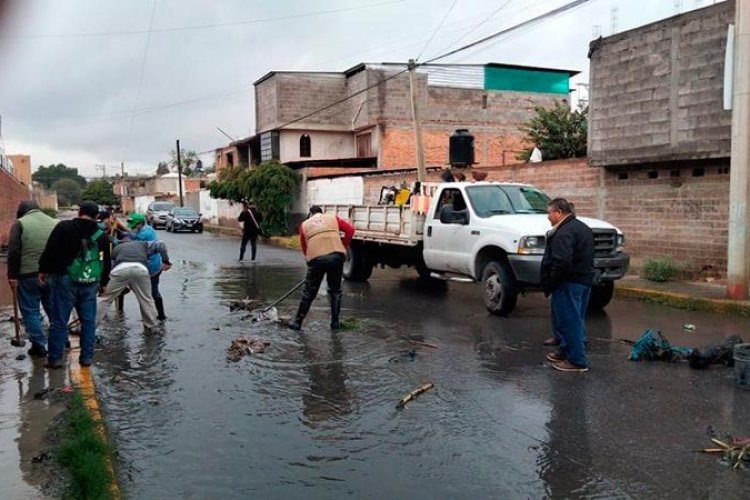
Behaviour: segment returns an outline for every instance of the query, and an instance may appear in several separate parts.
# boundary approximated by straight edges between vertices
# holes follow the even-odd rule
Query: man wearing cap
[[[22,201],[17,208],[17,219],[11,227],[9,237],[7,263],[8,280],[11,288],[17,289],[20,309],[24,325],[31,344],[28,354],[33,357],[47,357],[47,340],[42,327],[40,303],[49,317],[51,313],[50,295],[48,286],[41,286],[38,281],[39,258],[57,221],[42,212],[34,201]]]
[[[99,211],[97,203],[85,201],[80,204],[78,218],[58,223],[52,231],[39,260],[39,283],[50,287],[51,308],[49,337],[48,342],[47,367],[56,369],[64,367],[63,356],[68,334],[68,323],[72,309],[76,309],[81,325],[81,347],[79,361],[82,366],[90,366],[93,360],[96,323],[97,291],[105,287],[109,281],[110,259],[108,237],[99,229],[96,219]],[[83,245],[90,240],[94,240],[98,248],[103,267],[99,282],[85,283],[75,281],[69,274],[69,269],[74,260],[80,255]]]
[[[163,299],[159,288],[161,271],[164,270],[162,255],[158,252],[149,254],[147,266],[150,277],[151,287],[151,293],[157,312],[157,317],[160,321],[166,319],[164,308]],[[157,242],[158,238],[155,230],[148,224],[144,215],[139,213],[132,213],[127,220],[127,227],[130,231],[129,238],[135,241]]]
[[[349,222],[340,218],[333,214],[324,214],[319,206],[311,206],[308,220],[304,221],[299,230],[301,248],[307,260],[308,269],[302,295],[296,316],[289,324],[289,328],[293,330],[300,330],[302,322],[307,314],[318,292],[324,275],[327,279],[331,313],[331,329],[338,329],[342,295],[341,290],[341,285],[343,266],[346,256],[347,249],[354,235],[355,229]]]

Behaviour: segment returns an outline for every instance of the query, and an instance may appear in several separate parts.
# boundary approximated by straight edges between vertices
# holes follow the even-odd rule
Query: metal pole
[[[121,161],[121,176],[120,183],[121,181],[120,188],[120,211],[124,211],[123,207],[125,194],[125,186],[124,181],[125,183],[124,172],[124,163],[125,162]]]
[[[748,203],[750,191],[749,180],[750,142],[748,138],[750,134],[750,7],[745,0],[738,0],[735,5],[735,43],[733,75],[732,130],[730,176],[730,196],[728,240],[727,291],[728,298],[742,300],[747,298],[749,270],[748,261]]]
[[[180,207],[184,207],[183,199],[182,176],[181,154],[180,151],[180,143],[179,138],[176,142],[177,168],[178,166],[178,183],[179,191]]]
[[[413,117],[416,143],[416,150],[418,173],[418,181],[423,182],[426,180],[426,176],[425,161],[422,138],[422,132],[418,106],[417,101],[417,85],[415,81],[415,72],[416,64],[414,59],[410,59],[408,64],[409,70],[409,79],[411,99],[411,105]]]

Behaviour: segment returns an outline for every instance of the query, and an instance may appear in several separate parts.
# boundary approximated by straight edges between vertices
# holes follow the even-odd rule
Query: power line
[[[467,32],[464,35],[448,45],[445,50],[449,47],[454,45],[466,38],[469,35],[491,20],[494,16],[506,7],[512,0],[508,0],[494,11],[482,21]]]
[[[353,7],[348,7],[283,16],[246,20],[198,25],[184,26],[169,28],[159,28],[144,30],[129,30],[98,32],[40,35],[34,35],[0,36],[0,38],[19,39],[52,39],[101,37],[144,34],[149,33],[164,33],[186,31],[193,31],[227,27],[248,25],[297,19],[337,13],[367,9],[404,2],[408,0],[390,0],[388,1]]]
[[[433,32],[429,39],[426,42],[419,54],[415,60],[419,60],[424,52],[435,36],[439,31],[442,27],[445,21],[450,14],[453,10],[456,5],[458,0],[454,0],[452,4],[441,20],[437,28]]]

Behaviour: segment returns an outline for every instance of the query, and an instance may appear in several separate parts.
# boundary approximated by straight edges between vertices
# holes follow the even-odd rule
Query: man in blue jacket
[[[553,330],[559,337],[559,352],[551,352],[546,356],[556,370],[568,372],[586,372],[589,368],[589,361],[585,352],[585,320],[593,277],[594,241],[591,229],[575,217],[572,204],[564,198],[555,198],[548,203],[548,218],[553,227],[547,234],[545,250],[541,265],[541,283],[546,296],[551,296],[551,309]]]

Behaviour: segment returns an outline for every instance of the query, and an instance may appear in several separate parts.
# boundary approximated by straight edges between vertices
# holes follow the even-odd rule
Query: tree
[[[182,169],[183,175],[190,176],[192,173],[192,166],[198,161],[198,157],[197,153],[193,150],[186,150],[180,147],[180,161],[182,165]],[[169,165],[177,169],[177,159],[176,150],[172,150],[170,153],[171,158]]]
[[[166,162],[159,162],[157,167],[156,174],[157,175],[159,176],[164,175],[170,173],[169,164]]]
[[[102,179],[89,182],[81,195],[81,199],[92,201],[101,205],[117,205],[119,202],[118,198],[113,191],[113,185],[109,181]]]
[[[78,174],[78,169],[68,167],[63,164],[51,165],[47,166],[40,166],[37,171],[33,173],[32,180],[41,184],[49,190],[57,180],[64,179],[69,179],[75,181],[81,188],[86,186],[86,179]]]
[[[525,133],[527,142],[536,145],[541,150],[544,160],[552,160],[587,156],[587,129],[588,107],[581,107],[573,112],[565,103],[557,102],[552,108],[546,108],[539,106],[535,107],[536,116],[530,119],[520,130]],[[529,159],[533,146],[521,152],[518,158],[525,161]]]
[[[81,195],[82,189],[80,184],[74,180],[69,178],[64,178],[56,180],[51,186],[51,189],[57,193],[59,205],[68,207],[81,202]]]
[[[218,180],[211,182],[209,189],[212,197],[231,200],[237,202],[250,199],[254,200],[263,217],[262,227],[265,232],[271,234],[286,234],[288,230],[288,220],[299,178],[295,172],[285,165],[274,160],[263,163],[252,169],[233,167],[224,169],[220,172]]]

